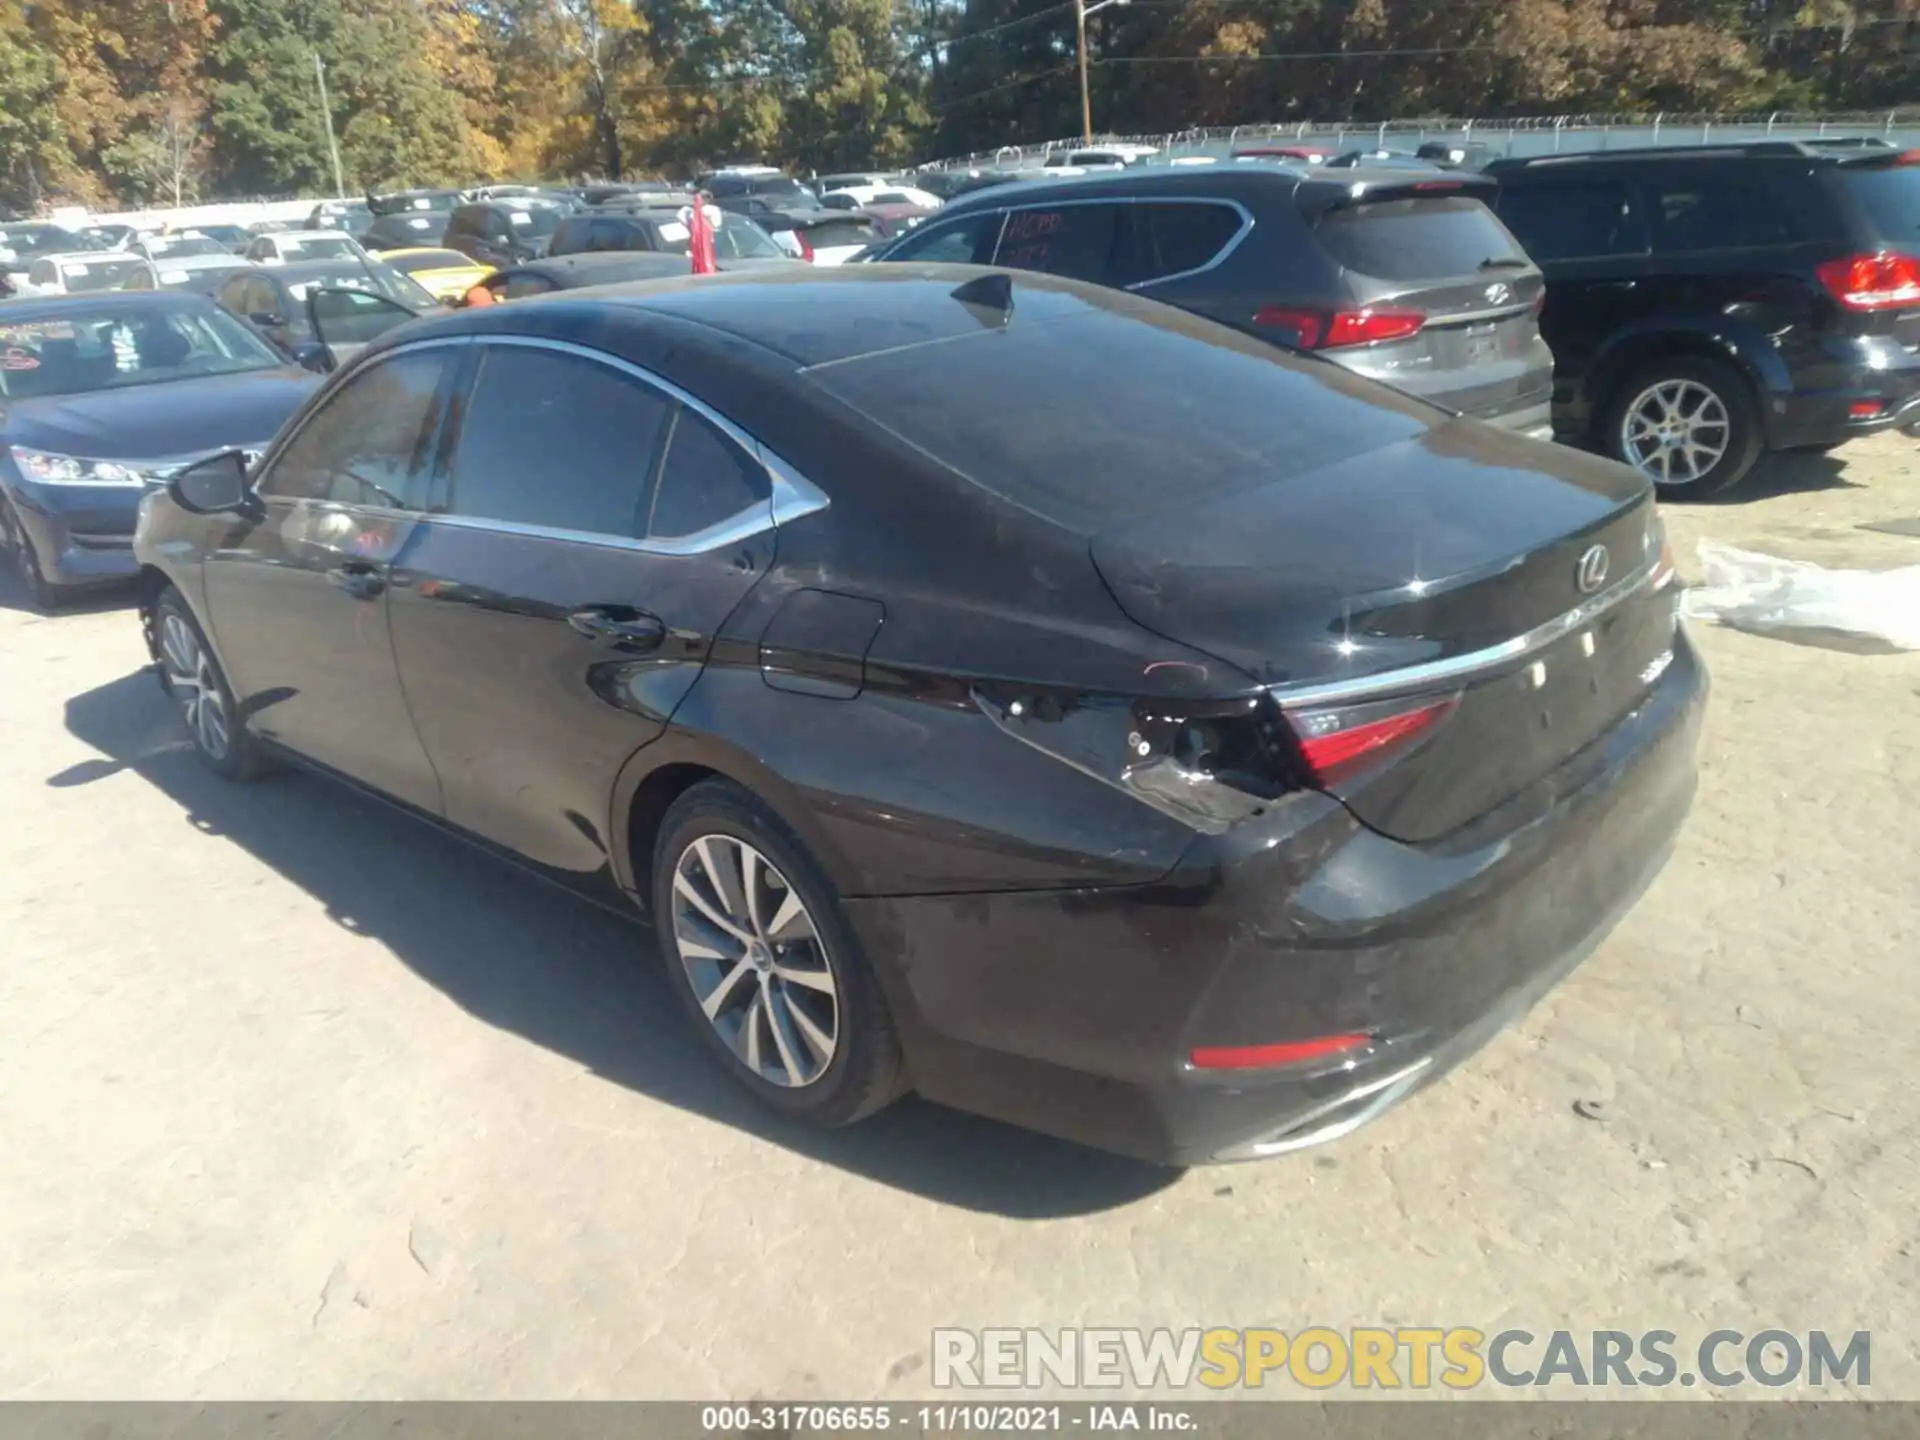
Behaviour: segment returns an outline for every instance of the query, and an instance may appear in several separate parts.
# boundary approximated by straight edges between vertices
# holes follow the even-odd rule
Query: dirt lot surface
[[[143,662],[132,613],[113,600],[41,618],[5,575],[0,618],[0,1397],[859,1397],[924,1395],[934,1326],[1418,1324],[1485,1328],[1873,1330],[1872,1396],[1920,1398],[1920,997],[1920,856],[1911,813],[1920,785],[1920,655],[1870,655],[1698,628],[1715,676],[1701,796],[1675,860],[1617,934],[1531,1015],[1445,1082],[1344,1143],[1279,1162],[1178,1173],[1148,1169],[910,1101],[853,1133],[804,1135],[758,1115],[693,1046],[641,931],[351,795],[300,775],[237,788],[203,773]],[[1920,444],[1892,436],[1769,467],[1724,503],[1670,511],[1685,568],[1701,536],[1836,565],[1920,564],[1920,540],[1862,531],[1861,523],[1920,514]]]

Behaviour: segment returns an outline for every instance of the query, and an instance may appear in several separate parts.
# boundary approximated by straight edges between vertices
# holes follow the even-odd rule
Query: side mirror
[[[259,506],[248,485],[244,453],[234,448],[208,456],[176,472],[169,480],[168,489],[172,499],[184,510],[197,515],[235,514],[251,517],[258,513]]]
[[[335,360],[329,347],[321,343],[309,341],[296,344],[290,347],[290,354],[297,364],[310,371],[320,374],[330,373],[335,368]]]

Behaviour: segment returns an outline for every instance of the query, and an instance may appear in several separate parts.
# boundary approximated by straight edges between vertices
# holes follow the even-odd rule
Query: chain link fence
[[[1252,124],[1147,135],[1100,134],[1093,144],[1152,146],[1163,159],[1198,157],[1227,158],[1238,148],[1266,143],[1322,147],[1337,151],[1367,148],[1409,150],[1428,142],[1483,145],[1496,156],[1528,156],[1560,152],[1739,142],[1766,139],[1861,138],[1920,148],[1920,108],[1867,113],[1805,115],[1782,112],[1762,116],[1714,114],[1571,115],[1510,118],[1437,118],[1394,120],[1372,124],[1304,121],[1290,124]],[[936,161],[928,168],[1016,168],[1042,163],[1056,150],[1082,148],[1079,136],[1022,146],[1012,146]]]

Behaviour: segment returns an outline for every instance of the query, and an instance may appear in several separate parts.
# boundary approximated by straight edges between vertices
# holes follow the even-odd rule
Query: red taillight
[[[815,258],[815,251],[804,231],[795,229],[792,233],[799,249],[799,256],[803,261],[812,262]]]
[[[1301,349],[1328,349],[1406,339],[1420,332],[1428,318],[1420,311],[1383,307],[1327,313],[1283,306],[1267,306],[1254,313],[1253,322],[1259,326],[1296,331]]]
[[[1877,400],[1851,402],[1849,409],[1850,419],[1871,419],[1880,415],[1886,407],[1884,401]]]
[[[1202,1047],[1191,1051],[1190,1062],[1196,1069],[1243,1069],[1285,1066],[1341,1054],[1368,1046],[1372,1038],[1364,1033],[1350,1033],[1276,1044],[1240,1047]]]
[[[1451,697],[1382,715],[1377,705],[1354,711],[1331,710],[1293,713],[1287,716],[1300,742],[1302,754],[1318,782],[1329,785],[1379,760],[1432,729],[1453,710],[1456,701]]]
[[[1461,182],[1453,181],[1428,181],[1415,183],[1411,188],[1416,192],[1425,193],[1460,191],[1463,187]]]
[[[1920,257],[1882,252],[1877,254],[1855,256],[1821,264],[1816,272],[1821,282],[1841,305],[1851,310],[1866,311],[1920,306]]]

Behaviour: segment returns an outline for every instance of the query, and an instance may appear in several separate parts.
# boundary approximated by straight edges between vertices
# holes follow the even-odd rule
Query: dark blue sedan
[[[0,311],[0,547],[10,552],[36,603],[51,609],[76,588],[124,580],[137,572],[131,546],[140,499],[181,463],[211,451],[231,447],[260,449],[319,383],[226,312],[197,295],[116,293],[7,303]]]

